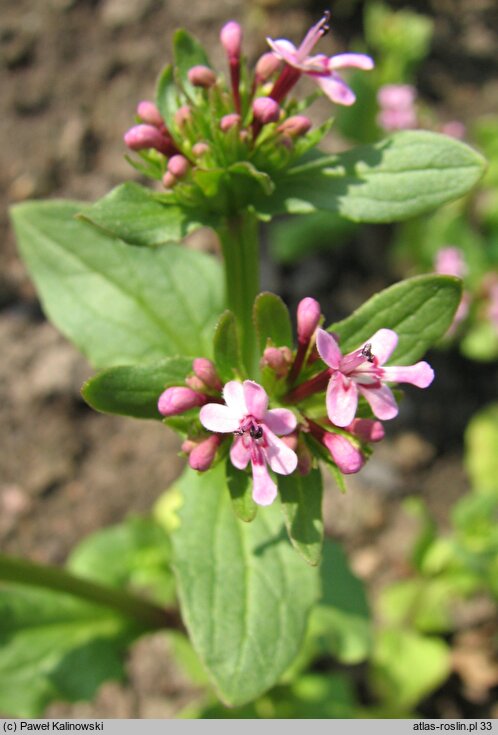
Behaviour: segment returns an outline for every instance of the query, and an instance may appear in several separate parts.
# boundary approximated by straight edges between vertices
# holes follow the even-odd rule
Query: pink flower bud
[[[466,131],[466,126],[460,121],[455,120],[444,123],[441,128],[442,133],[454,138],[461,140],[465,139]]]
[[[192,147],[192,152],[195,157],[198,158],[202,157],[202,156],[208,152],[209,152],[210,148],[208,144],[204,142],[201,141],[197,143]]]
[[[276,72],[280,65],[281,61],[271,52],[267,52],[261,56],[256,64],[255,68],[256,82],[260,83],[264,82]]]
[[[287,347],[278,348],[276,347],[267,347],[264,351],[260,364],[262,369],[266,366],[273,370],[278,378],[286,377],[289,371],[293,359],[291,350]]]
[[[241,26],[235,21],[229,21],[222,27],[220,34],[220,41],[227,54],[230,61],[239,59],[241,54],[242,34]]]
[[[189,172],[190,165],[187,159],[182,154],[178,154],[173,156],[169,159],[167,168],[169,173],[170,173],[178,179],[182,178]]]
[[[163,176],[162,178],[162,182],[164,186],[166,189],[170,189],[174,187],[177,183],[177,179],[171,172],[167,171]]]
[[[221,441],[220,435],[214,434],[202,441],[190,451],[188,462],[191,468],[198,471],[205,471],[209,469],[214,459]]]
[[[415,87],[405,84],[387,84],[380,88],[377,95],[377,99],[380,106],[384,108],[399,109],[404,109],[409,108],[414,104],[417,94]]]
[[[206,403],[207,398],[187,387],[179,386],[167,388],[158,399],[158,409],[161,414],[166,417],[180,414],[193,408],[202,406]]]
[[[146,100],[139,102],[137,109],[137,113],[143,122],[156,127],[160,128],[164,126],[164,121],[157,107],[153,102]]]
[[[273,122],[277,122],[280,116],[280,107],[277,102],[270,97],[261,97],[254,100],[253,105],[253,111],[254,119],[264,125]]]
[[[179,108],[176,112],[174,117],[175,123],[180,129],[187,123],[191,121],[192,117],[192,112],[189,106],[185,105]]]
[[[312,126],[311,120],[307,117],[303,115],[296,115],[288,118],[279,126],[278,131],[292,138],[306,134]]]
[[[321,311],[319,303],[314,299],[310,297],[306,297],[299,302],[297,309],[297,332],[299,344],[308,344],[320,321]]]
[[[467,266],[462,252],[459,248],[452,246],[448,246],[439,249],[436,255],[435,262],[435,272],[444,275],[450,275],[461,278],[467,273]]]
[[[222,384],[217,372],[214,364],[209,359],[203,358],[196,358],[193,362],[193,369],[195,376],[199,378],[207,387],[213,390],[221,391],[222,387]]]
[[[214,71],[208,67],[203,65],[197,65],[188,70],[188,78],[191,84],[198,87],[207,88],[212,87],[216,82],[216,75]]]
[[[170,150],[170,141],[154,126],[147,124],[140,124],[133,127],[127,131],[124,137],[124,142],[131,150],[138,151],[151,148],[167,155]]]
[[[181,445],[181,449],[184,453],[189,454],[197,445],[197,443],[190,439],[186,439]]]
[[[345,429],[364,442],[379,442],[384,438],[385,434],[384,428],[381,422],[377,420],[367,419],[355,418],[351,424]]]
[[[185,380],[186,385],[190,388],[195,391],[202,392],[206,391],[207,387],[203,381],[195,375],[189,375]]]
[[[222,117],[220,121],[220,129],[224,132],[226,132],[235,126],[240,125],[241,121],[241,116],[236,113],[231,113]]]
[[[322,442],[329,451],[335,463],[343,474],[352,474],[358,472],[364,464],[365,460],[361,451],[357,448],[343,435],[325,432],[322,438]]]

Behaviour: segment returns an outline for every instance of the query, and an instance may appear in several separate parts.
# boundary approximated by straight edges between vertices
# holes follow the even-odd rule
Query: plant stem
[[[5,581],[40,587],[46,589],[55,590],[74,595],[86,601],[106,606],[133,620],[146,630],[169,629],[184,630],[178,611],[163,608],[153,603],[147,601],[132,593],[110,587],[78,577],[63,569],[52,565],[42,565],[23,559],[0,554],[0,582]]]
[[[257,367],[256,336],[253,321],[253,303],[260,289],[259,254],[258,225],[256,216],[246,211],[228,218],[219,233],[225,262],[225,277],[228,308],[235,314],[240,331],[242,343],[242,358],[249,375],[256,377]]]

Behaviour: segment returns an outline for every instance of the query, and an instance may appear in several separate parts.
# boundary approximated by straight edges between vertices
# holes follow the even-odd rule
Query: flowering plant
[[[248,702],[276,683],[298,654],[311,609],[320,596],[318,571],[324,540],[322,513],[322,467],[328,467],[342,489],[345,475],[359,471],[384,433],[382,422],[397,415],[397,397],[386,383],[410,383],[426,389],[434,378],[431,367],[419,358],[450,326],[462,292],[458,278],[435,274],[398,283],[373,297],[349,317],[326,328],[320,306],[310,295],[298,304],[295,344],[290,313],[278,295],[260,292],[258,223],[276,215],[331,210],[358,222],[391,222],[427,211],[468,191],[483,172],[483,159],[461,141],[422,131],[402,132],[376,144],[329,155],[316,149],[333,122],[315,128],[305,113],[314,96],[299,103],[290,95],[302,75],[310,77],[333,103],[350,107],[356,98],[338,72],[348,68],[371,70],[374,61],[364,54],[310,55],[330,25],[327,13],[296,48],[288,39],[268,40],[269,50],[250,71],[242,54],[242,28],[231,20],[219,35],[227,59],[229,83],[213,67],[200,43],[183,30],[174,35],[174,61],[160,74],[155,99],[138,104],[136,124],[124,135],[133,166],[156,183],[152,189],[134,182],[124,183],[92,205],[75,202],[30,202],[14,207],[13,218],[21,250],[49,316],[101,371],[83,386],[84,399],[98,411],[163,421],[181,435],[188,466],[176,486],[182,506],[175,522],[168,511],[172,559],[182,618],[153,584],[152,602],[129,591],[80,579],[77,563],[69,573],[4,558],[0,565],[2,578],[66,591],[94,603],[107,605],[119,619],[112,634],[128,641],[145,630],[185,628],[221,699],[231,705]],[[224,263],[178,242],[200,226],[209,226],[219,234]],[[386,365],[393,352],[398,366]]]

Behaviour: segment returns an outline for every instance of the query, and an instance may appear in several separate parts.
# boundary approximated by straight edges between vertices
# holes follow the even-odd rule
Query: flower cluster
[[[252,71],[246,67],[242,53],[242,28],[234,21],[229,22],[221,29],[220,40],[226,54],[230,81],[227,86],[223,76],[210,67],[206,57],[199,55],[203,61],[186,70],[176,68],[163,82],[157,106],[150,101],[141,101],[137,108],[137,123],[124,136],[125,144],[142,157],[143,163],[134,165],[147,175],[160,180],[168,191],[178,188],[183,200],[194,204],[207,185],[214,186],[202,177],[206,171],[230,172],[230,166],[244,162],[267,174],[283,168],[317,142],[319,136],[307,137],[313,124],[288,95],[302,75],[311,78],[331,101],[343,105],[351,105],[356,98],[338,73],[346,68],[373,69],[373,60],[364,54],[346,53],[329,57],[322,54],[310,55],[316,44],[329,29],[329,12],[322,19],[310,29],[298,49],[286,39],[267,39],[270,49],[257,62]],[[168,104],[161,102],[166,95]]]
[[[259,505],[268,505],[276,498],[277,488],[267,467],[277,474],[288,475],[296,471],[307,475],[317,458],[331,462],[345,475],[360,471],[371,451],[370,445],[384,437],[383,421],[394,418],[399,411],[389,383],[408,383],[425,389],[435,377],[432,369],[424,360],[408,367],[385,366],[397,344],[397,334],[389,329],[380,329],[354,351],[343,354],[335,336],[321,328],[320,306],[314,299],[306,298],[300,302],[297,312],[297,348],[294,353],[287,347],[268,345],[261,358],[261,379],[264,383],[269,372],[273,377],[271,399],[278,405],[269,409],[270,398],[264,387],[251,379],[230,380],[223,386],[213,363],[203,357],[193,361],[193,374],[187,377],[185,386],[170,386],[159,396],[158,411],[167,418],[191,411],[199,411],[197,427],[182,445],[192,468],[203,472],[212,466],[228,437],[232,438],[230,457],[232,464],[242,472],[251,463],[253,482],[253,498]],[[358,416],[360,402],[364,404]]]

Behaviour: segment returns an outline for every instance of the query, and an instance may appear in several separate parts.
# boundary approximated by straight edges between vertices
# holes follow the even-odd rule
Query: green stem
[[[176,610],[164,609],[131,593],[99,584],[79,577],[58,567],[50,565],[40,565],[24,559],[0,554],[0,582],[5,581],[30,585],[63,592],[74,595],[86,601],[106,606],[133,620],[146,630],[169,629],[184,630],[179,614]]]
[[[250,376],[256,377],[258,367],[257,362],[256,337],[253,321],[253,303],[260,289],[259,254],[258,225],[257,217],[249,212],[245,212],[228,218],[219,233],[225,262],[225,279],[228,308],[234,312],[240,331],[242,342],[242,356],[244,364]]]

